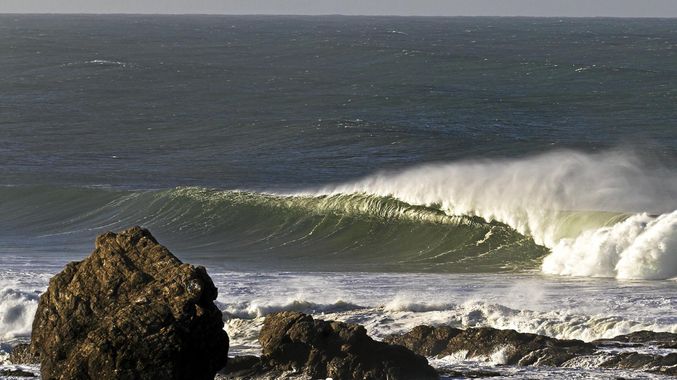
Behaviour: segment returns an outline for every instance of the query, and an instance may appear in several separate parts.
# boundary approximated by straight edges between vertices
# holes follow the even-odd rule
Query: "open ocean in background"
[[[364,325],[377,338],[425,323],[508,328],[557,337],[591,340],[645,329],[677,333],[677,19],[464,18],[400,17],[0,15],[0,362],[8,346],[28,339],[37,301],[49,278],[67,263],[90,254],[96,234],[140,224],[185,262],[205,265],[216,282],[233,354],[258,353],[256,338],[265,313],[280,310],[297,310]],[[559,369],[496,367],[500,362],[449,359],[435,361],[434,366],[490,367],[514,378],[661,377],[584,368]]]

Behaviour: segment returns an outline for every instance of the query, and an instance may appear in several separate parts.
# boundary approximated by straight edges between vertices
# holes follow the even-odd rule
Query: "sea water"
[[[677,22],[669,19],[607,19],[206,16],[83,16],[0,15],[0,351],[7,353],[11,345],[29,340],[33,313],[50,277],[68,262],[86,257],[97,233],[143,225],[184,261],[205,266],[216,283],[233,354],[259,354],[257,335],[266,313],[294,309],[321,317],[363,324],[376,340],[421,324],[494,327],[588,341],[641,330],[677,332],[677,90]],[[466,358],[463,354],[431,360],[436,368],[489,368],[514,378],[658,377],[642,373],[600,370],[587,361],[566,369],[504,367],[498,351],[490,357]]]

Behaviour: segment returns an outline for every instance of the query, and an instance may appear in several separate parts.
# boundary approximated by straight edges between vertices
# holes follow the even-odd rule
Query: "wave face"
[[[533,238],[535,242],[551,249],[551,253],[543,260],[542,271],[553,274],[610,277],[624,279],[664,279],[677,276],[677,176],[674,168],[647,165],[634,156],[620,152],[590,154],[562,151],[521,159],[428,165],[396,173],[377,174],[355,182],[327,187],[316,191],[315,195],[358,193],[392,196],[410,204],[435,206],[449,215],[478,216],[488,221],[497,221],[507,224],[522,234]]]
[[[160,240],[181,256],[231,265],[240,264],[255,268],[283,268],[312,270],[485,272],[518,270],[535,267],[547,250],[500,222],[487,222],[478,217],[449,215],[437,208],[410,204],[393,198],[366,194],[306,195],[278,195],[252,192],[226,191],[189,187],[157,191],[120,191],[99,189],[10,187],[0,189],[3,198],[11,201],[0,203],[0,211],[16,215],[14,220],[0,224],[0,231],[14,240],[5,250],[21,250],[47,246],[58,252],[67,251],[77,254],[88,252],[94,235],[105,230],[115,230],[131,225],[142,225],[150,228]]]
[[[677,276],[676,209],[677,177],[672,169],[644,164],[632,156],[615,152],[591,155],[573,152],[559,152],[521,159],[465,162],[421,166],[398,172],[380,173],[352,182],[299,192],[283,194],[184,187],[166,190],[137,191],[85,188],[3,187],[0,211],[16,218],[0,222],[0,232],[10,238],[3,251],[47,247],[62,251],[87,252],[94,234],[135,224],[144,225],[181,255],[224,263],[262,267],[315,270],[473,272],[516,271],[538,269],[550,274],[638,279],[664,279]]]

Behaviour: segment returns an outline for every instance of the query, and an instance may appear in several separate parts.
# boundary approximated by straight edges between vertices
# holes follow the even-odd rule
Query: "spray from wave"
[[[677,276],[677,174],[673,168],[647,164],[631,154],[616,152],[593,154],[563,151],[521,159],[465,162],[461,163],[426,165],[395,173],[379,173],[354,182],[325,187],[308,193],[316,196],[338,194],[362,193],[383,196],[392,196],[409,204],[437,207],[450,215],[478,216],[488,221],[499,221],[532,238],[553,251],[543,260],[542,271],[553,274],[610,277],[625,279],[664,279]]]

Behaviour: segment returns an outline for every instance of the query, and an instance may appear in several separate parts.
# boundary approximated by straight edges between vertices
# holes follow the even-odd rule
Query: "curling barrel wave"
[[[181,256],[255,268],[308,270],[385,271],[485,272],[522,270],[536,267],[547,251],[510,227],[498,222],[488,222],[478,217],[449,215],[434,207],[412,205],[394,198],[363,194],[341,194],[324,196],[278,195],[252,192],[226,191],[192,187],[153,191],[124,191],[99,189],[0,187],[3,198],[11,201],[0,203],[0,211],[17,215],[12,223],[4,222],[0,227],[0,234],[13,238],[19,250],[23,241],[55,248],[54,254],[60,254],[62,249],[80,255],[91,250],[87,244],[98,233],[137,224],[148,227]]]
[[[450,215],[478,216],[486,220],[504,223],[552,250],[543,261],[542,271],[553,274],[606,277],[625,279],[667,279],[677,276],[677,169],[643,162],[634,155],[618,151],[595,154],[561,151],[521,159],[473,161],[447,164],[426,165],[395,173],[380,173],[358,181],[314,190],[315,195],[361,193],[394,197],[409,204],[434,206]]]

